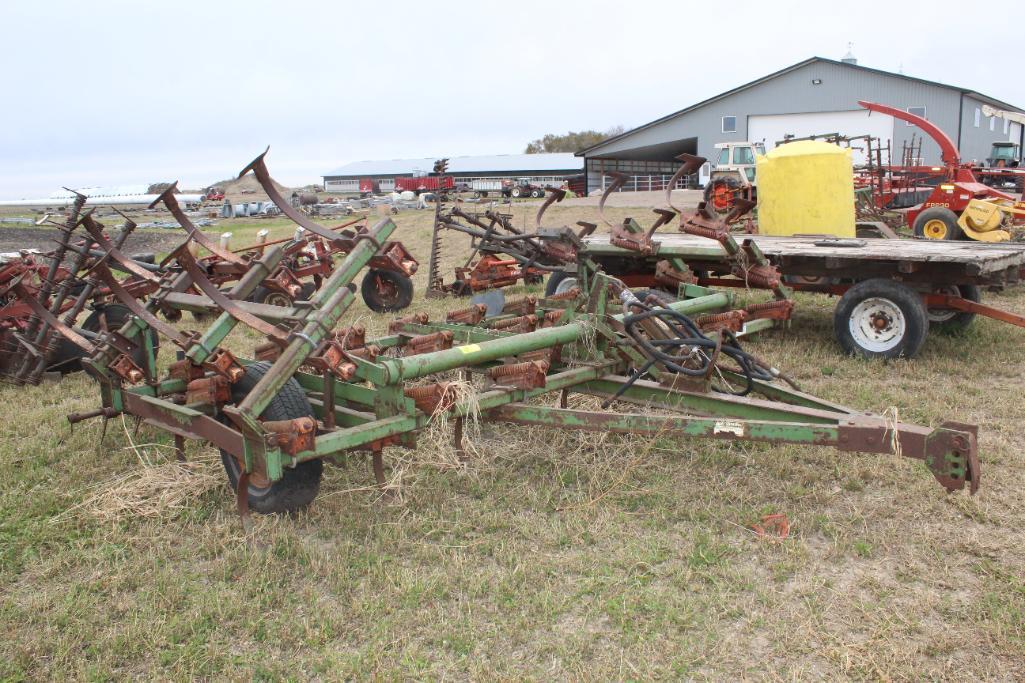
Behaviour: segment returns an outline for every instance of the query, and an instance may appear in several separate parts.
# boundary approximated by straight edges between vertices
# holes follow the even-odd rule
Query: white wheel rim
[[[927,308],[927,314],[931,323],[944,323],[954,318],[958,314],[957,310],[945,308]],[[960,296],[960,291],[957,286],[949,286],[937,290],[937,293],[953,296]]]
[[[874,297],[860,302],[851,313],[849,320],[849,330],[856,343],[867,351],[879,353],[888,351],[899,345],[905,336],[907,329],[906,319],[900,308],[891,300]]]
[[[561,294],[570,290],[577,286],[577,279],[574,277],[569,277],[560,281],[557,285],[554,294]]]

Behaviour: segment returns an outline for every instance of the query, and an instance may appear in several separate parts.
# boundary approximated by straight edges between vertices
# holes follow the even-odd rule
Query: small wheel
[[[541,192],[539,190],[535,189],[536,190],[531,190],[530,195],[533,198],[538,198],[541,196]]]
[[[915,236],[926,239],[935,240],[957,240],[964,239],[963,231],[958,224],[956,214],[948,208],[942,207],[930,207],[920,212],[916,217],[913,223],[913,229]]]
[[[546,285],[545,296],[548,297],[566,292],[577,286],[577,278],[575,273],[560,271],[556,271],[551,274]]]
[[[86,330],[93,332],[99,332],[119,329],[129,320],[133,317],[132,311],[122,304],[106,304],[102,308],[98,308],[91,313],[83,323],[82,327]],[[130,354],[134,363],[141,368],[145,368],[146,358],[146,349],[141,344]],[[159,350],[159,337],[153,329],[147,327],[147,332],[150,337],[155,355]]]
[[[277,290],[270,289],[260,285],[247,297],[247,301],[284,307],[288,307],[292,306],[292,299],[286,294]]]
[[[860,282],[849,289],[838,302],[834,315],[834,328],[838,341],[847,354],[870,358],[912,358],[918,353],[928,333],[929,321],[925,306],[919,294],[903,284],[887,279],[878,278]]]
[[[742,188],[741,181],[731,176],[722,176],[710,180],[706,185],[704,191],[704,199],[707,209],[716,214],[721,215],[728,214],[733,207],[737,194]]]
[[[249,508],[263,514],[294,512],[308,506],[318,494],[324,463],[319,459],[302,462],[293,468],[285,468],[282,479],[272,483],[264,474],[256,473],[251,474],[248,490]],[[260,417],[266,420],[289,420],[301,417],[313,417],[314,413],[305,393],[295,378],[290,377],[271,401]],[[231,386],[232,400],[236,404],[242,401],[271,367],[271,363],[260,361],[246,366],[245,375]],[[233,491],[236,491],[242,467],[236,457],[221,449],[221,459]],[[232,424],[223,414],[219,419],[226,424]]]
[[[962,332],[971,324],[975,317],[975,313],[966,312],[949,309],[929,307],[927,311],[930,327],[946,334],[956,334]],[[937,289],[935,293],[957,296],[975,303],[981,302],[981,289],[976,285],[951,285]]]
[[[482,194],[480,191],[474,191],[472,196],[475,198],[480,198],[483,196],[487,196]]]
[[[650,297],[654,297],[663,304],[669,304],[678,301],[678,297],[674,294],[661,289],[643,288],[640,288],[631,290],[636,297],[643,303]]]
[[[408,277],[401,273],[392,271],[373,268],[368,270],[361,283],[361,292],[366,305],[375,312],[385,312],[401,310],[407,307],[411,303],[413,296],[413,283]]]
[[[517,187],[515,187],[511,190],[510,194],[512,198],[518,198],[522,196],[522,192],[521,188]]]
[[[488,196],[488,191],[481,191],[480,193],[479,191],[479,196],[483,198],[487,198]]]

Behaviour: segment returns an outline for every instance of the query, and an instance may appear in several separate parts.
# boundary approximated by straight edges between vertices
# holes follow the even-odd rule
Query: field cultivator
[[[323,226],[311,220],[281,195],[266,166],[265,151],[243,170],[241,177],[252,171],[268,196],[299,229],[293,238],[268,243],[264,242],[233,251],[221,245],[194,225],[176,200],[174,183],[152,203],[151,208],[162,203],[195,243],[209,253],[198,261],[211,281],[219,287],[238,281],[253,262],[261,257],[268,246],[284,243],[284,252],[276,268],[249,296],[249,300],[270,305],[291,306],[295,301],[307,299],[333,271],[336,257],[348,254],[359,239],[358,235],[366,231],[365,219],[358,219],[333,228]],[[419,264],[401,242],[392,241],[382,246],[381,252],[372,259],[361,283],[361,294],[367,306],[377,312],[398,311],[408,306],[413,296],[412,277]]]
[[[309,301],[286,309],[242,301],[282,260],[281,247],[269,247],[226,296],[211,283],[185,248],[174,253],[184,268],[174,278],[165,275],[145,306],[135,302],[134,315],[112,338],[136,339],[153,329],[180,349],[179,360],[161,375],[152,356],[135,372],[126,372],[119,348],[104,341],[84,364],[101,385],[102,408],[70,419],[127,414],[174,435],[180,454],[186,438],[208,441],[218,448],[244,520],[250,508],[264,513],[289,512],[308,505],[318,492],[324,459],[352,452],[368,452],[379,484],[385,484],[383,454],[386,447],[416,448],[417,433],[433,423],[451,420],[455,445],[461,449],[466,419],[579,430],[831,446],[841,451],[895,454],[921,460],[946,490],[977,489],[980,478],[975,427],[952,422],[932,429],[842,407],[782,385],[780,372],[742,349],[730,327],[702,328],[696,316],[729,316],[734,309],[734,295],[681,282],[678,302],[638,297],[619,279],[608,276],[581,257],[578,285],[548,298],[524,297],[490,314],[486,305],[475,304],[433,321],[422,311],[395,320],[384,337],[369,340],[363,326],[339,324],[354,300],[353,278],[376,256],[396,226],[387,218],[357,237],[355,246]],[[180,332],[152,314],[156,309],[202,307],[219,314],[203,334]],[[251,360],[240,359],[223,344],[239,322],[266,337]],[[573,408],[576,394],[601,398],[602,410]],[[644,250],[652,235],[629,230],[622,238]],[[694,224],[723,244],[730,244],[719,228]],[[755,264],[748,276],[772,279]],[[207,296],[186,293],[195,286]],[[751,253],[738,246],[738,259]]]

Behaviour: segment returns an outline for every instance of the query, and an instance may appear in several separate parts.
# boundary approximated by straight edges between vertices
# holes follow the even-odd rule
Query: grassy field
[[[0,583],[0,679],[463,679],[821,679],[826,678],[1020,680],[1025,678],[1025,458],[1022,437],[1025,342],[1022,330],[981,319],[962,337],[931,336],[916,361],[870,362],[841,358],[832,336],[832,298],[801,295],[792,331],[768,333],[745,343],[817,395],[876,413],[895,405],[903,420],[934,425],[951,418],[979,424],[983,487],[977,497],[945,494],[922,465],[890,456],[851,455],[820,448],[647,439],[483,425],[472,434],[470,463],[459,465],[437,434],[426,434],[418,452],[386,451],[398,500],[381,499],[363,455],[326,470],[320,495],[308,512],[294,517],[256,517],[257,543],[246,542],[215,450],[190,443],[188,471],[169,464],[169,439],[154,430],[113,419],[102,442],[98,421],[69,428],[65,414],[98,406],[96,385],[82,374],[34,388],[0,387]],[[436,311],[456,304],[423,300],[431,215],[408,211],[396,217],[401,238],[422,261],[416,305]],[[788,515],[792,535],[782,543],[758,539],[747,527],[771,511]],[[263,226],[282,236],[292,231],[283,221],[237,221],[229,227],[238,246]],[[549,225],[596,218],[590,207],[555,207]],[[348,315],[381,332],[389,320],[358,305]],[[1012,291],[985,300],[1025,313],[1025,293]],[[445,272],[460,261],[466,245],[453,234]],[[609,214],[647,219],[643,209],[616,208]],[[257,338],[237,332],[236,349],[250,349]]]

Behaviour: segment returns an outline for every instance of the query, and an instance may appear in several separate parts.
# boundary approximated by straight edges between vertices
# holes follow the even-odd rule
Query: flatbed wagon
[[[740,241],[757,249],[782,274],[785,285],[792,289],[839,295],[833,323],[838,340],[847,352],[868,356],[913,357],[920,350],[930,328],[956,332],[968,326],[977,314],[1025,327],[1025,317],[980,303],[983,289],[1016,284],[1025,270],[1025,244],[872,238],[840,239],[824,236],[797,236],[791,237],[747,235]],[[635,287],[659,287],[655,273],[659,262],[672,258],[683,262],[693,271],[700,285],[741,287],[758,286],[735,275],[730,258],[718,243],[700,236],[681,233],[655,233],[650,254],[615,246],[609,234],[591,234],[581,239],[583,251],[606,272]],[[554,273],[547,290],[552,295],[576,286],[572,272]]]

